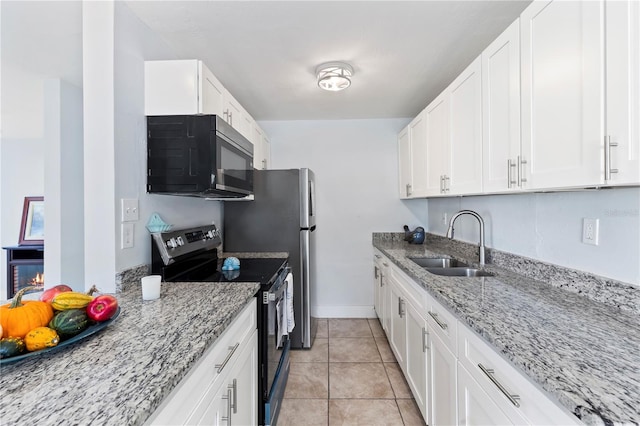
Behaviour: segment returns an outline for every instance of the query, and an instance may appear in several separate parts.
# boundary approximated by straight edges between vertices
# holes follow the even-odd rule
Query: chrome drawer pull
[[[439,319],[437,314],[430,311],[429,310],[429,314],[440,327],[444,330],[448,329],[448,325],[440,320]]]
[[[478,366],[481,370],[491,381],[509,400],[515,407],[520,407],[518,400],[520,399],[519,395],[513,395],[508,392],[503,386],[494,376],[494,369],[488,369],[478,362]]]
[[[422,330],[422,339],[423,351],[425,354],[428,348],[429,350],[427,343],[427,339],[428,333],[427,329],[423,327]]]
[[[234,378],[233,381],[232,385],[228,385],[228,388],[232,390],[233,392],[233,400],[232,404],[233,412],[235,415],[237,412],[237,379]]]
[[[228,354],[224,360],[222,364],[216,364],[215,367],[217,370],[218,374],[222,372],[222,371],[237,349],[239,345],[239,342],[232,346],[228,348],[230,352]]]

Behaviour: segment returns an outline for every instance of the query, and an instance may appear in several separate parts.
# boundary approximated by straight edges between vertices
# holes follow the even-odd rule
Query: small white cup
[[[146,276],[141,279],[142,291],[142,296],[143,300],[154,300],[160,298],[161,282],[161,275],[151,275],[150,276]]]

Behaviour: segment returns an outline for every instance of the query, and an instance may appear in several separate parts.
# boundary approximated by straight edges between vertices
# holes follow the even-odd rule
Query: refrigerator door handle
[[[301,230],[300,235],[300,244],[302,269],[300,280],[301,290],[300,294],[302,299],[300,302],[302,303],[302,322],[301,327],[303,347],[308,348],[311,344],[311,326],[310,303],[310,290],[309,286],[310,280],[310,267],[311,243],[310,239],[312,230]],[[296,303],[294,299],[294,304]]]

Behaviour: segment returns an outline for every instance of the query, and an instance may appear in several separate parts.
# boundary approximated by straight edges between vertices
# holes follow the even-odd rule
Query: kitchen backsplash
[[[634,314],[640,314],[640,288],[626,283],[584,272],[536,260],[490,248],[486,248],[486,262],[513,272],[581,295],[598,302],[609,305]],[[425,245],[437,245],[437,249],[446,253],[452,252],[467,259],[478,259],[478,245],[457,240],[451,240],[445,237],[427,233]],[[404,239],[404,233],[373,233],[373,240],[403,243]]]

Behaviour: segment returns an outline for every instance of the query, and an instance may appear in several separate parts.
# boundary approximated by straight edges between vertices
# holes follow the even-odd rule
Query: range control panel
[[[152,234],[153,240],[166,266],[174,262],[176,258],[195,252],[214,249],[220,246],[222,242],[220,232],[215,225],[207,225],[199,227]]]

